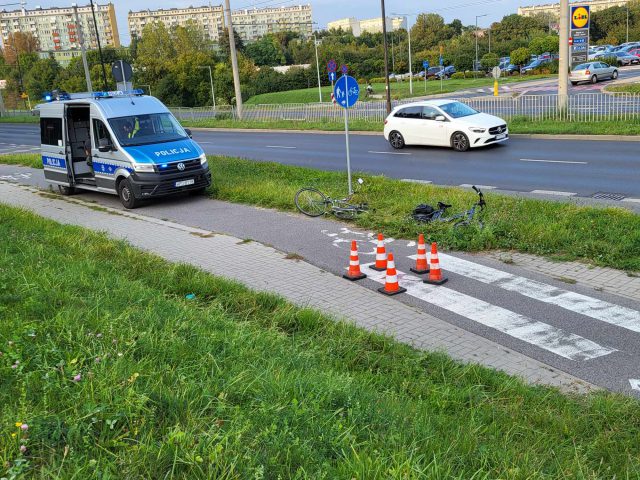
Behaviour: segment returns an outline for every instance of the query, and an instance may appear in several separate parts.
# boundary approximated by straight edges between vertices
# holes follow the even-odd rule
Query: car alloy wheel
[[[403,136],[398,132],[394,131],[390,133],[389,137],[389,141],[391,145],[394,149],[400,149],[404,148],[405,144]]]
[[[596,75],[593,75],[591,78],[591,82],[592,84],[596,84],[598,80]]]
[[[467,151],[469,148],[469,142],[468,138],[464,133],[460,132],[456,132],[452,138],[452,145],[455,150],[461,152]]]

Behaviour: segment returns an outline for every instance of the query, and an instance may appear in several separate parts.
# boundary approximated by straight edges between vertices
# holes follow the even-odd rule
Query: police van
[[[79,189],[117,194],[125,208],[136,208],[142,200],[184,192],[203,193],[212,181],[206,157],[202,149],[191,137],[191,131],[183,128],[167,108],[156,98],[143,95],[141,90],[125,92],[97,92],[82,94],[53,93],[45,96],[46,103],[39,105],[41,136],[41,150],[45,179],[58,186],[62,194],[69,195]]]

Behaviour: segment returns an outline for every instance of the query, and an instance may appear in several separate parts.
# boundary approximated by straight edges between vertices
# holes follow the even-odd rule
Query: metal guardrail
[[[11,117],[32,116],[32,111],[28,110],[5,109],[0,113],[1,118],[2,117]]]
[[[528,95],[509,97],[479,97],[458,99],[479,111],[498,116],[508,120],[515,117],[525,117],[536,121],[549,120],[576,122],[621,121],[640,121],[640,94],[621,93],[617,94],[591,93],[583,93],[562,97],[558,95]],[[281,104],[243,105],[243,120],[264,121],[324,122],[343,122],[343,109],[331,103],[310,103],[308,104]],[[228,106],[214,109],[209,107],[186,108],[184,106],[170,109],[179,120],[238,119],[236,108]],[[375,123],[382,123],[386,116],[386,105],[384,101],[357,102],[354,107],[349,109],[349,119]],[[393,106],[409,103],[414,100],[393,101]]]

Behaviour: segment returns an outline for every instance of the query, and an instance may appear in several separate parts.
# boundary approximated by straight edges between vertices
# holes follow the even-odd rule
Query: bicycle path
[[[490,256],[443,252],[440,260],[450,282],[436,289],[421,283],[409,273],[416,247],[414,241],[387,239],[387,245],[395,255],[401,283],[410,285],[409,292],[387,300],[401,311],[411,310],[446,323],[459,338],[456,344],[462,349],[469,344],[464,339],[467,332],[531,359],[591,383],[621,392],[632,393],[630,381],[640,378],[640,286],[633,282],[639,280],[620,272],[605,272],[600,269],[580,273],[585,278],[602,281],[594,287],[576,277],[577,285],[569,284],[558,269],[547,275],[502,262]],[[334,294],[323,296],[318,305],[333,312],[336,306],[380,318],[394,319],[395,313],[377,309],[376,292],[381,278],[369,270],[367,279],[354,285],[339,278],[347,266],[351,238],[359,241],[361,261],[365,265],[375,259],[375,232],[362,231],[345,224],[322,218],[311,219],[297,214],[279,212],[202,198],[182,197],[152,203],[135,212],[145,216],[255,241],[295,255],[315,267],[334,274],[323,277]],[[409,343],[429,336],[430,323],[417,320],[396,325],[398,338]],[[261,260],[257,260],[251,269],[238,268],[239,280],[254,285],[254,280],[266,286],[270,281],[263,279]],[[123,212],[117,198],[100,194],[84,193],[73,198],[92,202]],[[18,182],[39,186],[46,185],[40,170],[14,168]],[[354,288],[376,294],[363,303],[360,297],[343,294]],[[616,288],[619,296],[595,288]],[[303,283],[297,288],[310,294],[309,287]],[[293,276],[292,285],[300,283],[301,278]],[[575,265],[567,265],[566,272],[573,272]]]

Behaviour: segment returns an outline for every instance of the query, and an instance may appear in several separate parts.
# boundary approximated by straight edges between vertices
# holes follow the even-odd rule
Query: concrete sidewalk
[[[34,188],[0,182],[0,201],[6,204],[25,208],[52,220],[104,232],[113,238],[123,239],[136,247],[156,254],[170,261],[188,263],[220,276],[236,280],[256,290],[275,293],[300,306],[316,308],[338,319],[348,321],[366,329],[390,335],[400,341],[421,349],[442,351],[459,361],[479,364],[519,376],[529,382],[556,386],[565,391],[584,392],[597,387],[536,360],[431,316],[412,307],[383,296],[373,291],[353,284],[306,262],[294,259],[275,249],[255,242],[245,242],[241,239],[137,214],[93,205],[77,199],[55,198]]]

